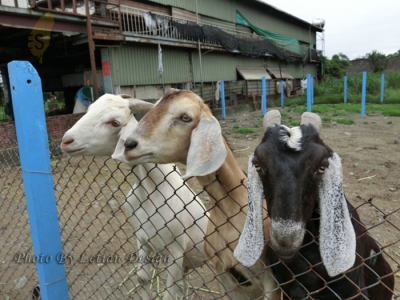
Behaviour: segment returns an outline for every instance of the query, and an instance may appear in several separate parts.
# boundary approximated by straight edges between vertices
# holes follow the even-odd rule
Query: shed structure
[[[199,93],[207,102],[215,99],[215,90],[210,92],[210,87],[216,87],[216,82],[222,80],[230,82],[231,88],[239,90],[243,86],[242,77],[237,68],[260,68],[264,67],[284,69],[295,78],[302,78],[309,73],[316,77],[320,59],[316,43],[316,33],[324,30],[259,0],[246,1],[230,0],[211,1],[161,0],[146,1],[114,0],[75,1],[63,0],[20,0],[16,1],[0,0],[0,66],[3,82],[7,81],[6,64],[13,60],[30,60],[40,74],[45,92],[63,91],[67,113],[72,113],[71,104],[77,89],[89,84],[110,93],[129,93],[136,97],[144,99],[157,99],[170,87],[191,89]],[[7,90],[6,102],[11,103],[10,94]],[[98,73],[102,71],[102,77],[89,75]],[[72,86],[65,83],[77,82]]]

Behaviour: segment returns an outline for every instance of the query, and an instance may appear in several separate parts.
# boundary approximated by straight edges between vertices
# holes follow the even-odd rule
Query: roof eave
[[[253,0],[255,1],[269,7],[279,13],[283,14],[296,21],[297,22],[299,22],[314,29],[315,31],[322,32],[324,31],[324,29],[316,26],[295,16],[284,11],[276,7],[265,2],[261,0]]]

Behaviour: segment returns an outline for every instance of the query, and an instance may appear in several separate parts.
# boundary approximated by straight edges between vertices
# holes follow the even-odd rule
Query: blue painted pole
[[[225,81],[220,81],[221,98],[221,104],[222,114],[222,118],[225,119],[226,117],[226,112],[225,99],[224,82]]]
[[[310,74],[307,74],[306,79],[307,77],[307,112],[311,112],[311,81],[312,79]]]
[[[280,86],[281,102],[281,107],[284,107],[284,81],[281,80],[280,82]]]
[[[314,102],[314,79],[315,78],[311,77],[312,81],[311,79],[311,103],[313,106]]]
[[[262,78],[262,114],[265,115],[267,110],[267,101],[266,96],[267,98],[266,91],[266,78],[264,75]]]
[[[384,92],[385,80],[385,76],[386,75],[382,74],[381,79],[381,91],[380,102],[382,103],[384,100]]]
[[[8,66],[16,129],[21,166],[32,240],[33,244],[34,254],[37,258],[36,265],[39,280],[41,299],[48,300],[69,300],[65,269],[62,257],[62,248],[52,173],[49,152],[48,139],[45,120],[41,81],[36,71],[29,62],[21,61],[12,61]]]
[[[367,72],[364,71],[362,74],[362,93],[361,110],[361,117],[363,118],[365,115],[366,96],[366,92],[367,78]]]
[[[347,76],[344,76],[344,103],[347,103]]]

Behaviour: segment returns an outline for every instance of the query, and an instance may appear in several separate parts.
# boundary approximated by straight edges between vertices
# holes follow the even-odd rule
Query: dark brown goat
[[[249,244],[253,240],[260,241],[252,232],[258,232],[257,214],[261,214],[260,204],[265,196],[271,221],[269,247],[269,257],[273,272],[277,280],[281,285],[285,299],[357,299],[390,300],[393,294],[394,280],[393,271],[383,256],[377,243],[366,231],[355,208],[345,198],[342,187],[342,174],[340,158],[320,138],[316,127],[310,124],[305,124],[292,128],[281,126],[280,121],[276,125],[269,127],[249,162],[249,209],[248,218],[235,255],[241,262],[242,251],[239,251],[242,242]]]

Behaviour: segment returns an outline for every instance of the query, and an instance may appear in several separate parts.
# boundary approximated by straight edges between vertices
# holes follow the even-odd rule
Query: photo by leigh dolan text
[[[92,255],[87,253],[83,253],[75,258],[72,254],[59,253],[55,256],[43,254],[35,254],[26,252],[26,253],[21,252],[14,255],[14,261],[17,263],[49,263],[54,260],[60,264],[64,264],[68,266],[74,263],[93,264],[107,264],[128,263],[132,263],[139,262],[143,264],[150,263],[155,266],[159,266],[161,264],[166,264],[170,262],[170,257],[162,255],[153,255],[141,256],[134,252],[128,254],[123,257],[121,255],[113,254],[96,254]]]

